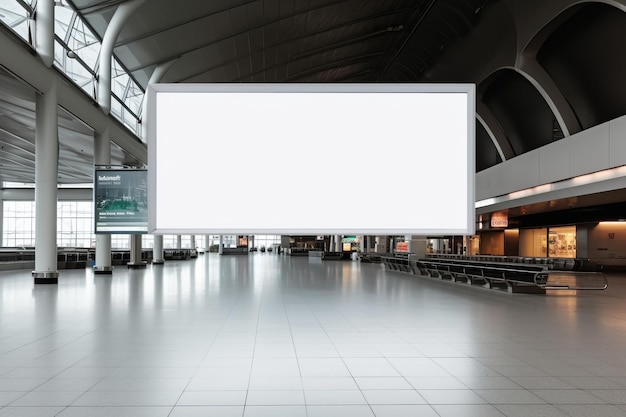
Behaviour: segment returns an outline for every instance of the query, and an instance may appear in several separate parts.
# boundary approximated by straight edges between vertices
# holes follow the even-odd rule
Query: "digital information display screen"
[[[96,169],[94,177],[95,225],[95,233],[107,234],[140,234],[147,233],[148,225],[148,184],[147,169]]]
[[[148,87],[149,231],[166,234],[278,234],[301,235],[346,234],[396,235],[474,234],[475,116],[475,86],[471,84],[155,84]]]

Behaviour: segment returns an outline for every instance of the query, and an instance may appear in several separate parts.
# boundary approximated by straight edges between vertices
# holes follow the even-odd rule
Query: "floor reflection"
[[[58,285],[34,285],[30,271],[0,272],[0,415],[135,415],[144,406],[148,415],[163,406],[166,415],[210,415],[221,407],[241,407],[227,410],[241,416],[248,405],[263,400],[273,407],[296,401],[305,414],[320,415],[321,408],[335,415],[373,415],[440,415],[528,415],[534,412],[560,416],[565,408],[570,415],[598,415],[610,409],[614,416],[626,411],[622,400],[626,394],[626,302],[626,280],[622,274],[610,278],[608,291],[543,296],[497,292],[384,270],[381,265],[344,261],[311,262],[307,259],[259,253],[247,256],[221,256],[209,253],[187,261],[172,261],[135,270],[117,267],[111,275],[94,275],[91,270],[62,270]],[[523,401],[543,408],[518,409]],[[601,410],[588,408],[600,404],[608,408]]]

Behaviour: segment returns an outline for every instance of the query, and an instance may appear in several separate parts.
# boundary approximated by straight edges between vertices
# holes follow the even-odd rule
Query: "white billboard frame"
[[[160,234],[209,234],[360,235],[472,235],[475,231],[474,186],[475,164],[475,84],[150,84],[147,91],[147,121],[149,209],[148,231]],[[266,159],[269,174],[263,177],[250,174],[251,163],[263,164]],[[438,155],[424,155],[434,150]]]

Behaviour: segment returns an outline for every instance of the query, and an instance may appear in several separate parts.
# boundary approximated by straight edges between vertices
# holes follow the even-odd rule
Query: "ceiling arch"
[[[549,143],[555,139],[555,118],[550,108],[536,88],[527,79],[511,68],[504,68],[495,72],[480,85],[481,101],[493,112],[498,124],[502,129],[515,156],[519,155]]]
[[[559,138],[626,114],[626,30],[626,0],[387,0],[215,0],[202,2],[193,0],[152,0],[138,7],[121,30],[113,48],[116,59],[138,85],[138,97],[158,68],[160,82],[466,82],[478,85],[476,167],[480,170]],[[96,40],[101,40],[118,7],[129,0],[62,0],[77,10]],[[0,129],[16,134],[15,123],[28,124],[29,120],[15,116],[16,97],[4,75],[0,80],[8,89],[0,101],[6,108],[0,110]],[[85,138],[73,142],[71,131],[61,130],[61,141],[72,148],[68,158],[79,154]],[[28,126],[18,136],[29,142]],[[88,180],[93,173],[85,171],[82,177]],[[23,169],[18,178],[26,180]],[[4,169],[2,176],[12,174]]]
[[[579,5],[569,19],[552,32],[537,52],[537,61],[554,81],[571,107],[583,130],[615,118],[626,113],[626,31],[626,13],[620,8],[597,2],[591,2]]]

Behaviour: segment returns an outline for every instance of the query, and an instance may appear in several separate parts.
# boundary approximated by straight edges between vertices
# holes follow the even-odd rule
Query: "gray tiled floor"
[[[34,285],[29,271],[0,272],[0,416],[118,416],[182,417],[193,416],[414,417],[482,416],[537,417],[626,416],[626,275],[610,275],[608,291],[535,295],[509,294],[386,271],[379,265],[350,262],[324,262],[259,253],[248,257],[201,256],[196,260],[172,262],[142,270],[115,269],[113,276],[94,276],[90,270],[63,271],[57,286]]]

